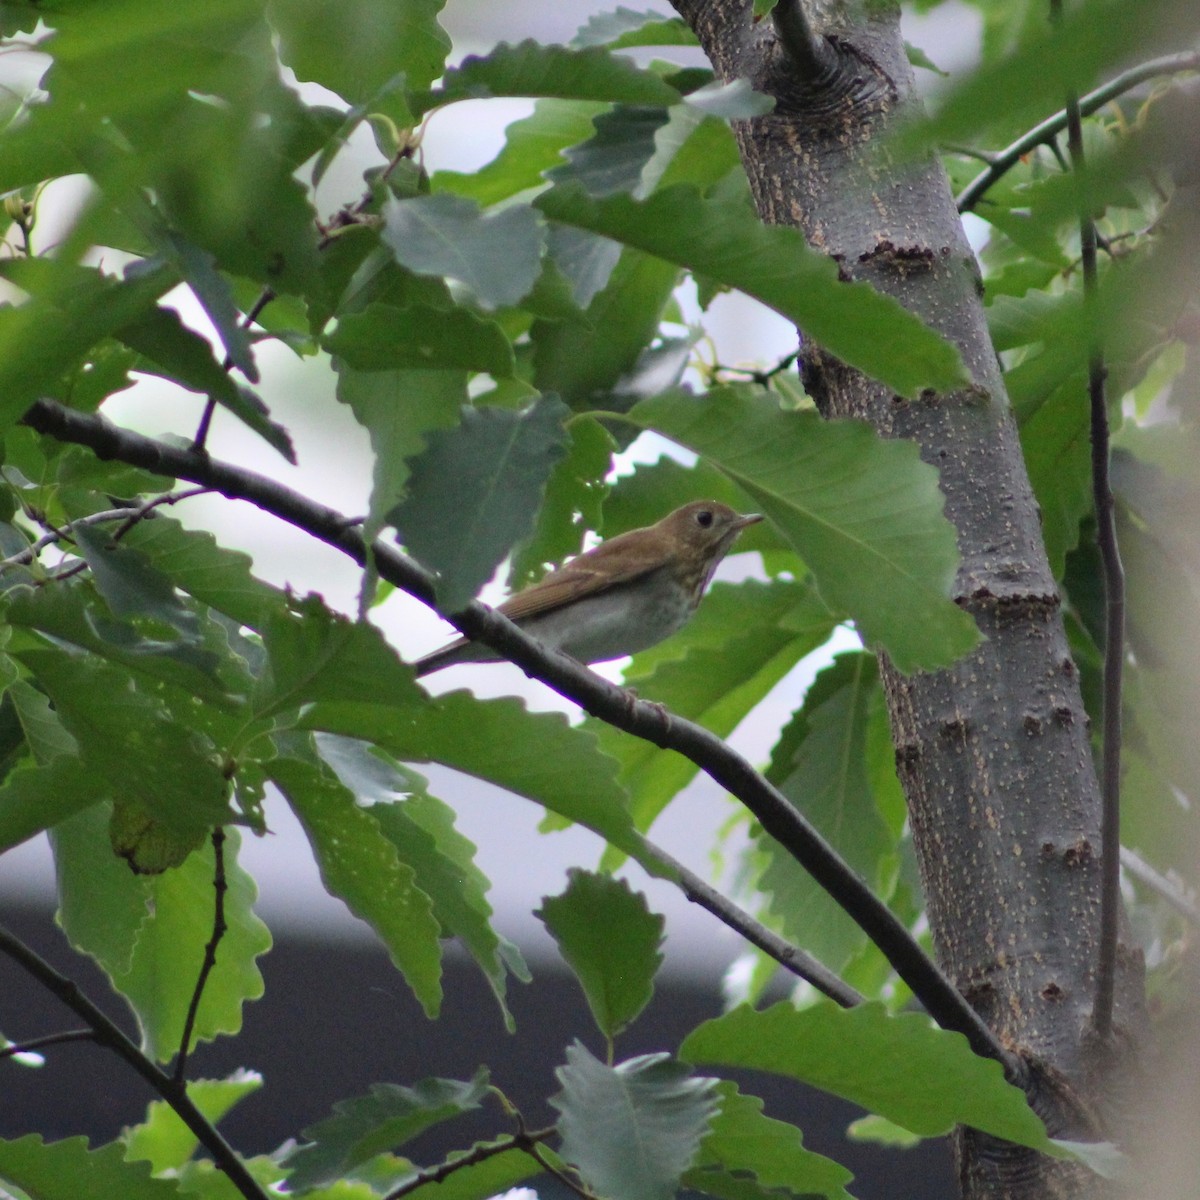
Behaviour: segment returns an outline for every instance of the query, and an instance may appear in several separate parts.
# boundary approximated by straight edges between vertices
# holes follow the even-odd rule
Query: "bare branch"
[[[63,1031],[34,1038],[18,1043],[13,1043],[0,1047],[0,1060],[33,1052],[54,1045],[78,1041],[96,1041],[95,1031],[89,1028]]]
[[[660,706],[639,700],[563,654],[551,652],[503,616],[477,601],[446,617],[462,634],[480,641],[601,720],[659,746],[682,754],[738,799],[868,935],[940,1026],[963,1033],[977,1054],[1000,1061],[1010,1079],[1019,1084],[1026,1077],[1024,1063],[1005,1046],[925,952],[906,927],[841,858],[801,813],[745,759],[704,727],[665,712]],[[364,566],[370,552],[381,577],[436,610],[434,579],[430,573],[381,539],[368,546],[343,515],[267,477],[118,428],[103,418],[39,400],[25,415],[22,422],[44,434],[92,448],[100,457],[115,459],[155,472],[204,484],[232,499],[245,500],[307,532]]]
[[[803,82],[809,86],[820,86],[837,75],[840,69],[838,54],[827,39],[815,33],[804,10],[803,0],[779,0],[771,14],[777,35]]]
[[[1157,871],[1133,851],[1123,846],[1120,852],[1120,861],[1125,870],[1139,882],[1154,892],[1195,925],[1200,926],[1200,906],[1196,902],[1194,893]]]

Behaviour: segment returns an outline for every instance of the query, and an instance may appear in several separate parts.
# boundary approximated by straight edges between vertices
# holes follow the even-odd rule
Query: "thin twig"
[[[184,1087],[161,1070],[100,1010],[85,996],[74,982],[58,972],[6,929],[0,928],[0,951],[15,961],[86,1023],[94,1032],[95,1040],[125,1060],[175,1112],[212,1156],[216,1165],[226,1174],[245,1200],[268,1200],[268,1196],[230,1145],[194,1104]]]
[[[629,693],[564,655],[549,651],[502,615],[477,601],[448,617],[461,633],[485,644],[597,718],[656,745],[680,752],[740,801],[873,941],[940,1027],[963,1033],[976,1053],[1000,1061],[1010,1079],[1019,1084],[1027,1077],[1023,1061],[1002,1043],[900,921],[779,790],[715,734],[694,723],[665,712],[660,706],[631,698]],[[246,500],[344,553],[362,567],[371,553],[381,577],[436,611],[435,581],[432,574],[380,539],[368,546],[343,515],[272,479],[114,426],[103,418],[41,400],[26,412],[22,423],[59,440],[90,446],[101,457],[116,459],[157,473],[201,483],[232,499]]]
[[[1093,1029],[1102,1040],[1112,1033],[1120,904],[1120,790],[1125,609],[1124,578],[1116,532],[1114,500],[1109,477],[1110,443],[1106,393],[1107,370],[1098,327],[1098,254],[1095,222],[1088,201],[1080,99],[1071,93],[1066,106],[1069,153],[1080,199],[1080,230],[1084,310],[1087,318],[1092,487],[1105,594],[1105,633],[1102,711],[1101,821],[1101,889],[1100,928],[1096,970],[1096,992],[1092,1018]],[[1061,19],[1062,0],[1050,0],[1053,19]]]
[[[399,1200],[426,1184],[439,1183],[458,1171],[475,1165],[512,1150],[524,1150],[521,1135],[505,1135],[490,1142],[480,1143],[464,1154],[447,1159],[431,1167],[421,1169],[402,1184],[386,1195],[385,1200]]]
[[[1133,851],[1123,846],[1120,852],[1120,863],[1128,873],[1159,896],[1195,925],[1200,926],[1200,907],[1195,900],[1195,893],[1157,871]]]
[[[194,1027],[206,983],[216,963],[217,950],[228,929],[225,917],[225,900],[228,889],[226,876],[224,850],[226,835],[223,827],[217,826],[212,830],[211,839],[214,855],[214,874],[213,878],[214,908],[212,932],[204,951],[203,960],[188,1008],[173,1077],[177,1083],[182,1083],[186,1075],[186,1066]]]
[[[984,194],[1025,156],[1041,145],[1049,143],[1068,126],[1068,111],[1064,109],[1036,126],[993,157],[991,164],[963,189],[956,201],[959,213],[972,211]],[[1200,69],[1200,52],[1188,52],[1157,58],[1124,72],[1079,100],[1078,107],[1081,116],[1088,116],[1125,92],[1153,78]]]
[[[53,1045],[78,1041],[96,1041],[96,1034],[91,1028],[63,1031],[27,1040],[23,1042],[10,1044],[0,1048],[0,1060],[34,1052]]]
[[[681,889],[688,900],[700,905],[779,964],[843,1007],[851,1007],[864,1002],[864,997],[838,977],[815,958],[764,926],[668,853],[646,841],[645,845],[651,855],[675,874]]]
[[[203,487],[196,487],[179,492],[166,493],[135,507],[124,506],[86,515],[72,521],[63,528],[53,528],[24,550],[0,561],[0,571],[10,567],[30,564],[37,558],[41,551],[49,546],[71,538],[72,530],[121,521],[125,523],[113,534],[113,540],[117,541],[155,509],[164,505],[173,505],[182,500],[208,493],[210,489]]]

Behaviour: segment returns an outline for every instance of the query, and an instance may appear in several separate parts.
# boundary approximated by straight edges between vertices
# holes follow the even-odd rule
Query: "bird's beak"
[[[749,514],[738,516],[733,524],[735,531],[739,531],[747,527],[761,522],[764,518],[762,514]]]

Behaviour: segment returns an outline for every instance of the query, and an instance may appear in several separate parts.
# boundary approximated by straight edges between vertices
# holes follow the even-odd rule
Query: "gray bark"
[[[808,79],[780,44],[770,21],[752,23],[749,0],[674,0],[723,79],[742,77],[777,99],[775,112],[739,126],[739,143],[759,213],[766,222],[800,226],[811,244],[835,258],[845,278],[866,281],[893,296],[959,347],[974,383],[960,392],[907,402],[805,341],[801,361],[806,386],[825,416],[866,418],[882,435],[911,438],[940,473],[947,515],[957,527],[961,560],[953,598],[974,616],[987,639],[974,654],[947,670],[904,677],[885,660],[882,667],[900,776],[906,792],[938,960],[977,1011],[1031,1066],[1031,1099],[1055,1135],[1090,1140],[1120,1133],[1128,1067],[1145,1032],[1142,955],[1123,934],[1115,1016],[1120,1048],[1098,1046],[1089,1036],[1099,924],[1100,806],[1086,716],[1003,379],[986,327],[977,268],[941,165],[931,159],[897,166],[881,147],[894,122],[917,103],[895,9],[876,3],[861,9],[830,0],[806,6],[815,29],[837,53],[836,70],[822,53],[810,60]],[[1097,1196],[1100,1182],[1094,1175],[966,1133],[957,1140],[964,1197]]]

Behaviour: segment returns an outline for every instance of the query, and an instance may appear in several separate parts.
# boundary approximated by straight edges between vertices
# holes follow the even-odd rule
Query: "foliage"
[[[605,838],[608,867],[623,855],[678,881],[644,837],[697,767],[592,717],[580,723],[460,691],[434,700],[369,618],[388,593],[368,561],[355,616],[265,583],[236,545],[191,528],[170,479],[33,432],[20,419],[42,397],[86,413],[154,376],[177,400],[161,419],[177,440],[194,434],[197,397],[259,438],[266,470],[295,451],[264,399],[263,343],[277,342],[323,378],[368,435],[374,458],[366,535],[393,538],[431,570],[443,612],[460,611],[504,562],[521,585],[583,547],[705,496],[768,516],[736,548],[763,571],[714,587],[695,621],[624,669],[640,695],[727,737],[799,663],[824,667],[779,734],[766,773],[912,930],[921,927],[875,654],[906,672],[939,668],[971,649],[978,632],[951,598],[959,558],[932,464],[859,424],[821,421],[787,369],[738,370],[709,357],[703,331],[713,297],[733,288],[786,317],[826,350],[911,398],[965,379],[957,351],[888,296],[838,279],[837,265],[791,229],[757,222],[730,125],[771,109],[748,85],[623,50],[695,44],[683,20],[624,8],[591,16],[572,45],[506,44],[451,64],[438,1],[126,0],[100,5],[7,3],[0,34],[48,56],[40,89],[1,100],[5,304],[0,307],[0,608],[0,851],[50,831],[65,935],[100,966],[137,1019],[147,1061],[166,1064],[200,1041],[237,1033],[270,940],[237,857],[239,838],[265,832],[264,797],[280,793],[302,824],[326,888],[369,924],[429,1016],[440,1010],[445,941],[455,937],[480,967],[507,1022],[506,987],[529,978],[518,949],[497,933],[473,846],[412,764],[435,762],[491,782]],[[1196,100],[1168,84],[1123,94],[1087,122],[1088,179],[1065,176],[1053,145],[1024,154],[973,205],[987,305],[1089,701],[1096,697],[1103,629],[1089,485],[1086,348],[1101,338],[1108,357],[1121,534],[1131,582],[1127,839],[1159,869],[1187,870],[1200,777],[1194,736],[1197,664],[1170,639],[1200,624],[1193,461],[1200,446],[1195,172],[1168,134]],[[395,1154],[420,1132],[501,1098],[486,1076],[387,1083],[341,1104],[289,1154],[247,1164],[250,1178],[312,1196],[489,1196],[547,1170],[601,1196],[848,1196],[849,1174],[728,1082],[694,1072],[690,1062],[768,1070],[819,1084],[894,1124],[893,1137],[937,1135],[959,1123],[1044,1149],[1044,1129],[998,1070],[914,1014],[812,1007],[808,990],[763,1013],[741,1008],[695,1031],[678,1052],[616,1060],[616,1041],[649,1000],[660,961],[661,921],[626,883],[582,869],[539,912],[584,991],[609,1055],[563,1047],[553,1131],[504,1133],[424,1168]],[[982,169],[969,149],[992,150],[1113,73],[1171,6],[1085,0],[1059,30],[1042,29],[1040,5],[974,0],[984,16],[983,57],[906,145],[954,141],[944,160],[959,190]],[[28,1137],[0,1143],[0,1181],[32,1197],[231,1195],[173,1105],[156,1100],[143,1122],[106,1147]],[[895,1010],[909,997],[865,937],[753,821],[731,875],[744,906]],[[423,169],[440,110],[468,98],[533,98],[492,161],[471,174]],[[1081,301],[1077,223],[1081,187],[1106,241],[1097,303]],[[1183,954],[1179,919],[1147,891],[1134,919],[1154,931],[1152,967]],[[257,1084],[256,1080],[191,1081],[186,1093],[211,1123]],[[322,211],[315,191],[331,165],[367,153],[360,184]],[[52,242],[40,239],[64,179],[86,180],[85,199]],[[753,950],[742,998],[759,1000],[776,964]],[[863,647],[830,662],[829,638],[850,628]],[[636,437],[663,457],[619,458]],[[221,950],[197,991],[215,925]],[[855,1073],[869,1042],[872,1079]]]

